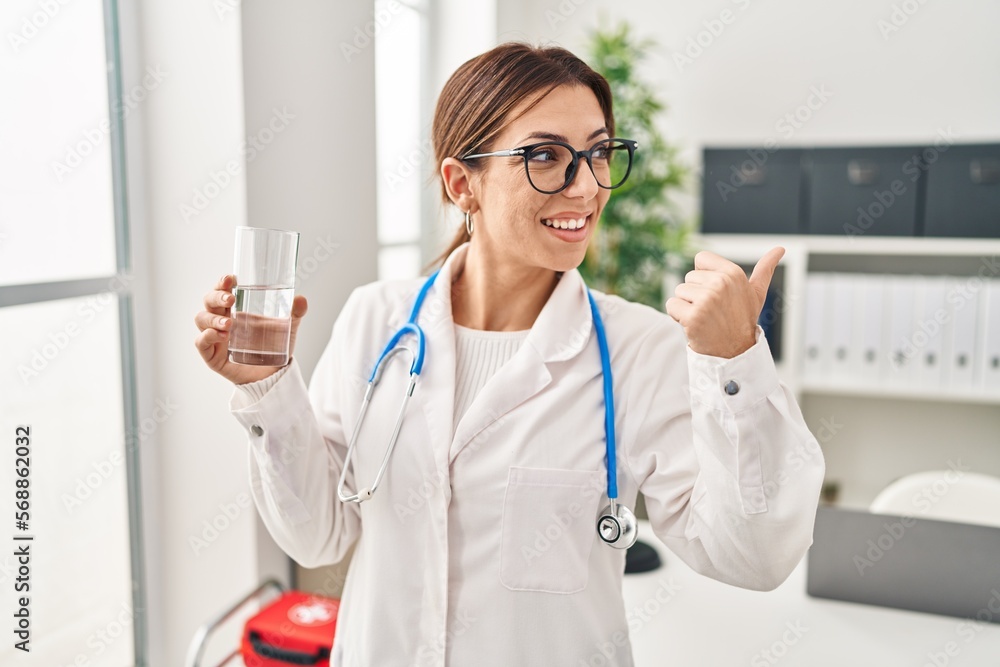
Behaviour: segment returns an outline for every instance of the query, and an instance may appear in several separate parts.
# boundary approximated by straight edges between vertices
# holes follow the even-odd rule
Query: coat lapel
[[[430,440],[426,445],[431,449],[436,470],[448,469],[448,443],[452,442],[456,363],[455,358],[455,338],[451,306],[451,284],[457,268],[464,260],[465,245],[454,251],[446,260],[425,299],[418,315],[417,322],[424,332],[426,346],[424,366],[411,399],[411,409],[425,417]],[[423,284],[424,278],[417,284],[416,289],[398,304],[388,324],[387,339],[407,322],[418,290]],[[412,337],[407,337],[403,343],[413,345]]]
[[[564,273],[518,352],[486,383],[453,432],[456,366],[454,322],[452,317],[451,282],[464,264],[468,243],[455,250],[444,263],[420,310],[418,323],[424,331],[426,342],[425,365],[411,401],[426,418],[436,467],[444,470],[476,436],[513,409],[544,389],[553,380],[547,364],[571,359],[585,347],[591,335],[592,319],[584,281],[576,269]],[[388,323],[387,336],[391,335],[407,321],[416,292],[399,302]],[[449,443],[451,447],[446,447],[437,443]]]
[[[451,448],[449,461],[454,461],[457,456],[480,433],[513,409],[544,389],[553,379],[547,364],[570,359],[581,351],[589,339],[592,327],[592,320],[584,282],[578,271],[574,270],[564,273],[518,352],[490,379],[475,398],[457,426]],[[454,357],[451,370],[454,375]]]

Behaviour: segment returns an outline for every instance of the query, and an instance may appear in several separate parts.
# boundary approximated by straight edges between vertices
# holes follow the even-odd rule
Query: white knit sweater
[[[455,429],[475,397],[493,375],[517,352],[530,330],[508,332],[504,331],[488,331],[471,329],[455,324],[456,354],[456,365],[454,417],[454,425]]]

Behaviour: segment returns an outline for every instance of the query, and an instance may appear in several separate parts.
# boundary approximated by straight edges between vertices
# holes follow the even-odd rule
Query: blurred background
[[[824,506],[905,516],[924,514],[964,525],[1000,526],[1000,504],[989,500],[1000,470],[1000,4],[992,0],[680,1],[501,0],[173,0],[9,0],[0,17],[0,435],[6,442],[0,477],[4,513],[15,511],[15,428],[30,426],[32,653],[15,650],[10,634],[0,647],[3,665],[179,665],[198,628],[269,578],[337,598],[347,565],[303,569],[276,548],[249,499],[246,433],[229,413],[230,383],[207,370],[193,345],[203,296],[233,264],[234,227],[246,225],[301,232],[296,290],[310,299],[295,351],[307,380],[351,289],[376,279],[418,276],[443,249],[461,220],[441,207],[429,135],[436,94],[456,66],[504,40],[564,45],[605,73],[615,87],[620,136],[639,139],[645,168],[634,177],[648,188],[613,195],[598,252],[581,267],[591,285],[660,307],[699,249],[711,249],[749,268],[770,246],[787,247],[762,319],[781,378],[792,388],[828,463]],[[850,644],[859,664],[996,665],[1000,593],[982,585],[981,613],[966,634],[958,618],[832,602],[806,596],[804,573],[770,597],[689,582],[633,634],[637,664],[844,664],[835,649]],[[13,618],[18,566],[12,538],[0,557],[0,616]],[[204,664],[216,664],[240,641],[238,618],[223,627]],[[627,604],[660,599],[639,586],[627,593]],[[931,475],[889,495],[885,490],[919,472]],[[959,479],[982,482],[966,501]],[[991,533],[976,533],[977,544],[998,544]],[[668,573],[684,567],[664,551]]]

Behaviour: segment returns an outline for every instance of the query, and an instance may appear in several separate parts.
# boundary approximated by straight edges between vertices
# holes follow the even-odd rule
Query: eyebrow
[[[522,141],[518,142],[520,144],[529,139],[536,138],[562,142],[566,143],[570,143],[565,135],[547,132],[538,131],[530,133]],[[609,134],[607,127],[601,127],[593,132],[587,137],[586,141],[589,141],[597,137],[602,134]]]

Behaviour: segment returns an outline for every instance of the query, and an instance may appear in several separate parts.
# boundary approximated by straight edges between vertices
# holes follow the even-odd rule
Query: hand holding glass
[[[269,366],[284,366],[289,362],[290,350],[291,316],[299,236],[299,232],[237,226],[234,263],[236,282],[232,312],[233,323],[229,343],[229,360],[238,364]]]

